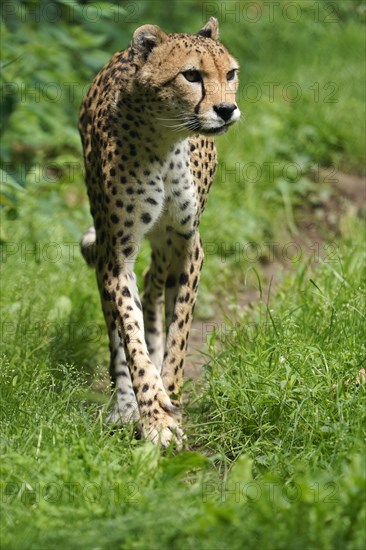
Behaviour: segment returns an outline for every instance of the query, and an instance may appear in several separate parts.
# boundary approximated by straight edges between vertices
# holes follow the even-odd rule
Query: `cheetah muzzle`
[[[145,25],[135,30],[129,48],[116,54],[94,79],[82,103],[79,124],[84,153],[87,189],[94,226],[81,237],[81,251],[88,264],[95,267],[102,306],[110,341],[110,372],[114,393],[113,407],[108,415],[111,422],[139,422],[142,436],[165,447],[173,440],[179,448],[184,437],[181,427],[181,395],[184,359],[203,259],[203,249],[198,230],[200,220],[217,165],[213,136],[225,133],[241,116],[235,98],[238,82],[238,64],[218,40],[218,24],[216,18],[211,18],[197,34],[166,34],[157,26]],[[149,240],[151,247],[151,264],[145,275],[143,293],[139,296],[133,267],[144,236]]]

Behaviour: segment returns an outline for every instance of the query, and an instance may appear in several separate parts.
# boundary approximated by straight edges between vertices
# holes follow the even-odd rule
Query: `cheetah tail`
[[[80,249],[82,254],[87,264],[91,267],[95,267],[96,263],[96,233],[94,227],[90,227],[86,232],[84,232],[80,240]]]

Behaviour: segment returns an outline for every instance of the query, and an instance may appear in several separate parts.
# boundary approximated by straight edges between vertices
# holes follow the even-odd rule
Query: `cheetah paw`
[[[154,412],[151,417],[146,416],[141,418],[141,427],[142,437],[149,440],[157,445],[159,444],[166,449],[173,442],[177,449],[181,450],[186,439],[183,431],[180,426],[181,422],[181,414],[179,409],[170,403],[164,405],[158,404],[154,404]]]

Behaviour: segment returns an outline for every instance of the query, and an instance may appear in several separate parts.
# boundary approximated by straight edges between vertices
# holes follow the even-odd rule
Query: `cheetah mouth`
[[[207,135],[209,136],[216,135],[220,135],[226,133],[229,128],[230,127],[235,124],[236,120],[231,120],[229,121],[224,123],[220,125],[213,128],[205,128],[204,126],[200,126],[198,132],[203,135]]]
[[[213,127],[211,126],[207,126],[211,123],[207,122],[201,121],[196,118],[185,123],[185,129],[192,133],[196,135],[200,135],[211,136],[220,135],[226,133],[229,127],[233,125],[237,120],[230,120],[228,121]]]
[[[230,125],[231,124],[224,124],[217,127],[211,128],[199,128],[198,134],[199,132],[199,134],[211,136],[212,135],[220,135],[226,133]]]

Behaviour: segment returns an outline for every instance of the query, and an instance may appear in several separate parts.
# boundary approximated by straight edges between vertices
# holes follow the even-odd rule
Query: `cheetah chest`
[[[189,165],[189,159],[188,144],[181,144],[176,147],[168,157],[166,161],[162,176],[164,184],[164,207],[162,211],[160,222],[166,226],[170,226],[181,234],[188,234],[193,230],[197,213],[198,203],[196,189]]]

